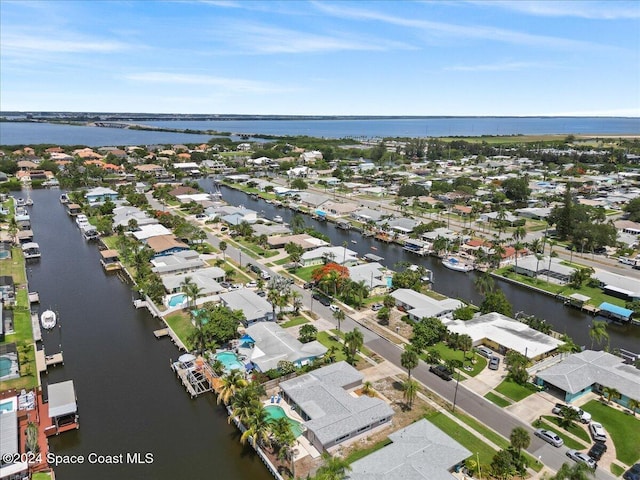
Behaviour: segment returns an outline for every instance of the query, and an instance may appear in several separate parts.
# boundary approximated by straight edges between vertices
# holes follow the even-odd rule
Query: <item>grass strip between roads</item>
[[[582,450],[586,448],[586,445],[573,439],[573,438],[567,436],[563,430],[548,422],[544,420],[541,423],[544,429],[555,433],[563,439],[565,446],[571,449]]]
[[[560,417],[556,416],[546,415],[542,418],[546,420],[546,421],[579,438],[588,444],[592,443],[589,435],[581,426],[576,423],[568,429],[563,427],[560,423]]]
[[[485,398],[500,407],[503,408],[511,405],[512,403],[505,399],[497,395],[492,392],[489,392],[483,396]]]

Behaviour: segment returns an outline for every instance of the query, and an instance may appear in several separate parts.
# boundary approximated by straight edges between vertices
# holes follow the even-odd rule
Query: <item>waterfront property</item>
[[[532,360],[538,360],[555,352],[564,342],[531,328],[523,323],[496,312],[490,312],[467,321],[457,320],[449,320],[443,322],[451,332],[468,335],[472,338],[474,346],[484,345],[502,354],[510,350],[516,351]]]
[[[171,255],[183,251],[189,250],[189,246],[178,240],[176,238],[172,233],[168,235],[159,235],[148,238],[146,242],[149,247],[154,251],[154,258]]]
[[[48,385],[48,415],[53,425],[45,429],[45,434],[49,436],[73,429],[79,428],[75,388],[72,380]]]
[[[100,262],[104,270],[108,272],[122,269],[122,265],[119,259],[119,254],[117,250],[108,249],[100,251],[101,258]]]
[[[382,295],[386,293],[391,286],[392,280],[392,272],[387,269],[378,262],[367,263],[348,267],[349,273],[349,278],[354,282],[361,283],[367,287],[371,296],[376,295]]]
[[[561,259],[552,257],[551,259],[547,256],[539,260],[534,254],[520,258],[518,261],[517,268],[514,264],[514,272],[520,274],[534,278],[541,277],[545,277],[548,281],[560,284],[567,284],[570,280],[573,273],[576,269],[563,264]]]
[[[177,293],[181,291],[183,287],[185,279],[188,276],[199,288],[199,295],[203,297],[220,293],[225,289],[219,283],[225,279],[225,271],[218,267],[208,267],[191,272],[187,275],[181,274],[170,274],[161,276],[162,283],[168,293]]]
[[[368,480],[374,478],[378,480],[395,480],[401,478],[409,478],[415,480],[449,480],[453,479],[452,472],[467,458],[473,454],[448,435],[425,419],[422,419],[388,436],[392,443],[353,463],[346,477],[351,480]]]
[[[355,397],[350,393],[362,383],[363,375],[346,362],[342,361],[321,368],[301,376],[280,383],[283,398],[305,421],[305,436],[313,446],[321,452],[369,433],[374,429],[390,424],[394,411],[388,404],[379,399],[366,396]]]
[[[245,371],[245,363],[241,360],[239,355],[234,352],[227,350],[218,352],[213,355],[214,360],[218,360],[222,363],[225,373],[228,373],[233,370],[237,370],[243,372]]]
[[[268,405],[264,407],[270,422],[275,421],[280,418],[285,418],[290,425],[291,431],[296,438],[303,434],[304,430],[303,425],[299,422],[293,419],[288,416],[283,408],[278,405]]]
[[[290,361],[297,367],[303,366],[323,356],[328,349],[319,342],[314,341],[304,344],[292,336],[283,328],[273,322],[260,322],[247,327],[246,332],[238,349],[239,353],[246,355],[251,361],[254,367],[261,372],[277,368],[280,361]]]
[[[224,305],[233,310],[238,310],[242,311],[245,317],[244,325],[247,326],[260,321],[270,321],[274,320],[273,313],[273,307],[268,301],[258,295],[252,290],[243,288],[237,290],[228,292],[220,295],[220,299]]]
[[[410,289],[398,289],[389,294],[395,299],[397,307],[406,312],[411,320],[416,321],[429,317],[434,317],[439,318],[449,314],[466,304],[458,300],[447,298],[443,300],[437,300],[425,295]]]
[[[300,260],[303,266],[321,265],[328,262],[334,262],[340,265],[347,266],[357,265],[358,261],[358,257],[357,252],[350,250],[345,247],[323,246],[303,253]]]
[[[207,266],[207,263],[201,258],[199,253],[193,250],[182,250],[169,255],[167,255],[156,257],[151,260],[152,267],[152,271],[161,275],[172,274],[178,274],[190,272]]]
[[[4,344],[0,345],[0,380],[4,381],[20,377],[19,366],[19,359],[15,343],[11,343],[9,344]]]
[[[545,386],[558,392],[567,402],[571,402],[590,392],[606,393],[606,389],[615,389],[621,394],[620,398],[610,399],[628,408],[629,399],[640,400],[640,371],[631,365],[625,364],[623,359],[609,353],[600,351],[585,350],[579,353],[572,354],[546,369],[537,373],[537,384]]]
[[[101,187],[97,187],[90,190],[86,193],[85,197],[89,204],[93,204],[100,203],[104,202],[108,200],[113,201],[117,200],[118,196],[117,192],[109,188]]]

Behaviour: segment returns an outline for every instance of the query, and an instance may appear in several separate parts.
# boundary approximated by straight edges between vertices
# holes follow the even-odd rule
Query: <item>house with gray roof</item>
[[[364,435],[380,426],[389,425],[394,414],[393,409],[383,400],[366,396],[353,396],[350,392],[362,383],[363,375],[346,362],[342,361],[280,383],[282,398],[305,420],[304,425],[306,429],[304,435],[315,448],[322,452],[341,443]]]
[[[154,258],[150,262],[153,266],[152,271],[161,275],[186,273],[189,272],[206,267],[207,263],[202,259],[199,253],[193,250],[183,250],[170,255],[167,255]]]
[[[424,318],[433,317],[438,318],[443,317],[451,313],[457,309],[466,305],[462,301],[449,298],[441,300],[437,300],[428,296],[410,289],[398,289],[390,294],[395,300],[398,308],[403,310],[408,314],[410,319],[414,321],[419,321]]]
[[[569,282],[573,273],[576,269],[562,264],[563,260],[559,258],[546,256],[539,260],[535,255],[529,255],[518,259],[517,268],[514,264],[514,272],[534,278],[540,276],[547,277],[548,281],[561,284],[565,284]]]
[[[386,293],[391,286],[392,272],[385,268],[384,266],[377,262],[371,262],[363,264],[348,267],[349,277],[352,281],[358,283],[362,282],[369,290],[369,295],[381,295]]]
[[[325,195],[312,193],[308,192],[301,192],[297,194],[300,199],[299,201],[301,204],[310,208],[317,208],[326,202],[330,200],[330,197]]]
[[[224,290],[219,283],[223,281],[225,277],[225,272],[221,268],[215,267],[207,267],[191,272],[187,275],[183,274],[169,274],[161,276],[161,280],[167,292],[172,293],[176,293],[181,292],[184,282],[187,277],[200,288],[199,295],[202,297],[217,294]]]
[[[223,304],[232,310],[241,310],[245,317],[244,325],[247,326],[260,321],[273,321],[273,307],[268,301],[256,294],[253,290],[243,288],[231,291],[220,295],[220,299]]]
[[[395,231],[401,233],[408,234],[412,232],[421,222],[405,217],[400,217],[392,219],[387,222],[387,229]]]
[[[137,226],[146,225],[157,224],[159,223],[157,219],[149,216],[147,213],[134,206],[118,206],[113,211],[113,228],[120,226],[127,228],[131,220],[135,220]]]
[[[453,480],[452,473],[458,465],[473,454],[437,427],[424,418],[410,425],[393,433],[388,437],[392,443],[351,464],[352,469],[345,477],[350,480],[395,480],[399,479],[414,480]]]
[[[358,262],[358,254],[356,252],[344,247],[328,246],[323,246],[303,253],[300,262],[304,266],[320,265],[325,263],[332,262],[345,266],[353,265]]]
[[[579,353],[571,354],[557,363],[537,373],[536,384],[550,388],[562,394],[567,402],[571,402],[590,392],[602,393],[605,387],[614,388],[620,392],[621,398],[614,401],[628,408],[628,403],[630,399],[640,400],[640,370],[631,365],[625,363],[623,359],[612,354],[601,351],[586,350]]]
[[[291,361],[297,368],[308,364],[321,357],[327,352],[327,348],[318,341],[314,341],[307,343],[302,343],[277,324],[272,322],[259,322],[247,327],[242,343],[238,350],[240,354],[243,354],[250,359],[256,369],[262,372],[278,368],[278,361]]]
[[[379,222],[384,218],[386,214],[382,211],[375,210],[367,208],[362,208],[351,213],[350,216],[356,220],[364,223],[369,222]]]

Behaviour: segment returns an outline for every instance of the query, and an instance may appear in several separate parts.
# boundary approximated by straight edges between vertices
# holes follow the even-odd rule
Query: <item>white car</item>
[[[329,308],[332,312],[336,312],[340,311],[340,309],[337,305],[333,304],[331,304],[330,306],[329,304]]]
[[[254,280],[247,283],[245,284],[246,288],[253,288],[257,287],[257,281]]]
[[[591,434],[594,441],[606,442],[607,438],[606,432],[601,424],[597,422],[590,422],[589,429]]]

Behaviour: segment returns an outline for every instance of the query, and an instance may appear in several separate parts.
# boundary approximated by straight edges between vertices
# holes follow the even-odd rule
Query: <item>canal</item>
[[[397,269],[396,265],[403,262],[422,265],[433,272],[435,280],[433,290],[451,298],[457,298],[479,305],[483,299],[473,284],[477,274],[473,272],[466,274],[452,271],[442,266],[439,259],[432,257],[422,257],[409,253],[397,244],[389,244],[375,240],[371,237],[364,237],[358,232],[336,228],[333,223],[316,221],[307,215],[302,215],[307,225],[328,236],[333,244],[340,246],[346,242],[348,248],[361,255],[372,253],[385,258],[381,263],[392,269]],[[568,334],[579,345],[590,347],[589,329],[594,318],[575,309],[567,307],[553,298],[535,293],[523,287],[502,281],[497,281],[496,285],[501,289],[513,307],[514,312],[520,311],[546,320],[558,332]],[[222,199],[233,205],[243,205],[260,213],[266,218],[272,219],[278,214],[288,224],[295,213],[287,208],[279,208],[260,199],[253,198],[243,192],[222,186]],[[611,349],[622,348],[637,352],[640,348],[640,327],[609,324],[608,329]],[[198,181],[205,191],[213,191],[213,179],[208,178]]]
[[[60,328],[42,332],[47,353],[63,351],[65,364],[51,369],[43,378],[43,385],[73,379],[76,389],[80,418],[80,429],[50,438],[51,451],[59,455],[117,455],[138,452],[152,454],[154,460],[148,464],[73,464],[54,467],[59,480],[102,479],[200,479],[209,478],[265,480],[272,478],[252,450],[239,444],[239,433],[227,423],[227,416],[211,394],[192,401],[169,368],[169,360],[178,356],[179,352],[168,339],[156,340],[152,333],[161,324],[144,310],[134,310],[130,287],[117,276],[104,274],[101,268],[97,246],[86,242],[60,202],[58,190],[35,190],[30,193],[34,203],[31,213],[35,241],[40,244],[43,258],[27,267],[30,290],[40,292],[40,310],[51,308],[58,312]]]

